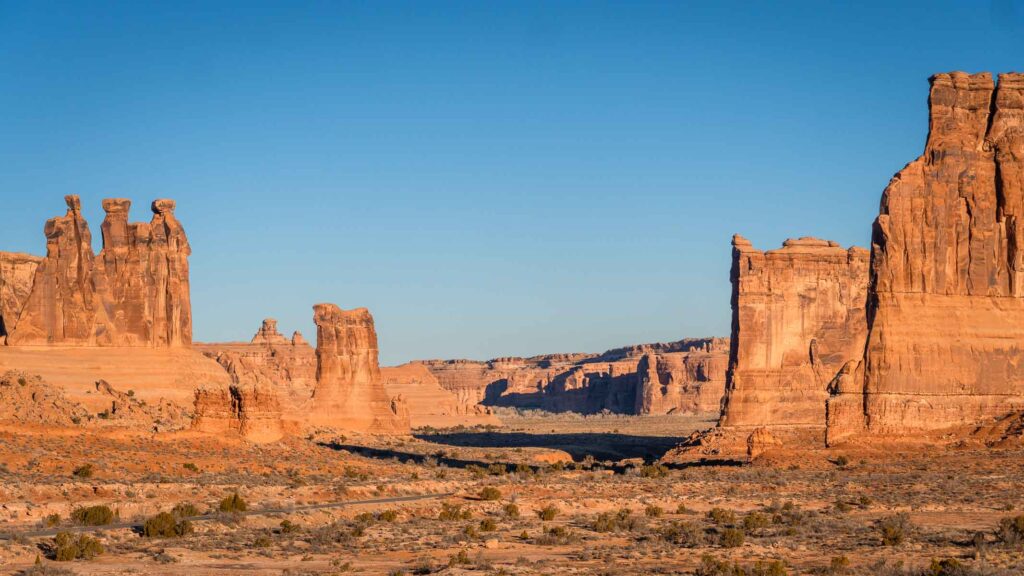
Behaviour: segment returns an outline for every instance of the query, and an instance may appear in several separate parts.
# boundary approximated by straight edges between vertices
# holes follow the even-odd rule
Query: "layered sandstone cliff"
[[[473,403],[460,402],[456,395],[442,387],[437,379],[425,365],[415,362],[394,367],[381,367],[381,375],[384,387],[389,396],[402,396],[407,403],[412,428],[428,426],[442,428],[463,425],[500,425],[501,421],[493,415],[490,408]]]
[[[243,383],[234,383],[226,387],[199,387],[195,392],[192,429],[221,436],[238,436],[254,442],[271,442],[282,438],[287,430],[279,397],[275,390],[263,384]]]
[[[383,385],[379,366],[377,337],[372,316],[366,308],[343,310],[333,304],[316,304],[314,308],[314,321],[317,327],[317,356],[316,385],[304,416],[307,423],[314,426],[380,433],[404,433],[410,430],[408,409],[403,399],[389,397]]]
[[[728,351],[728,339],[711,338],[685,340],[664,344],[648,344],[615,349],[599,354],[553,354],[528,358],[508,357],[482,362],[463,360],[430,360],[421,362],[437,379],[441,386],[455,394],[461,404],[540,409],[559,412],[570,411],[589,414],[604,411],[631,414],[697,413],[717,410],[724,388]],[[646,356],[649,367],[638,369]]]
[[[972,75],[957,73],[936,75],[931,79],[929,135],[923,155],[900,171],[885,190],[873,233],[872,295],[869,303],[871,324],[862,378],[852,377],[839,393],[848,408],[829,421],[831,441],[865,430],[877,434],[897,434],[960,425],[1024,408],[1024,146],[1024,74],[1000,74],[998,88],[988,73]]]
[[[122,346],[170,347],[189,346],[192,337],[188,263],[190,249],[183,229],[174,216],[174,201],[160,200],[152,202],[153,216],[151,223],[128,223],[129,200],[105,199],[103,205],[107,215],[102,226],[103,248],[98,257],[93,253],[91,233],[82,213],[78,196],[65,196],[67,214],[48,220],[44,229],[47,242],[46,257],[35,263],[31,283],[26,283],[23,277],[32,264],[23,263],[21,267],[0,266],[0,286],[17,285],[15,297],[3,290],[3,323],[9,345]],[[10,254],[0,260],[11,260]]]
[[[870,256],[867,250],[855,247],[844,249],[834,242],[810,238],[788,239],[780,249],[765,252],[753,248],[750,242],[738,235],[733,238],[732,286],[733,328],[729,366],[729,378],[722,406],[721,427],[808,426],[824,428],[830,385],[847,363],[857,364],[862,356],[867,332],[866,310]]]

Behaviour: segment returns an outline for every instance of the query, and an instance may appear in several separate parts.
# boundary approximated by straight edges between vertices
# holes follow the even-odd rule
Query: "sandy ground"
[[[63,433],[52,429],[0,428],[0,529],[10,538],[0,541],[0,573],[51,574],[695,574],[733,574],[715,562],[739,563],[750,574],[918,574],[935,560],[955,559],[974,574],[1024,574],[1024,551],[997,538],[1000,520],[1024,514],[1024,453],[1018,450],[949,449],[935,446],[834,452],[815,450],[773,459],[770,465],[662,467],[650,463],[691,431],[708,426],[706,418],[660,417],[503,416],[507,428],[427,431],[399,439],[329,435],[260,446],[183,433],[144,436],[110,429]],[[200,513],[215,511],[212,518],[194,522],[194,533],[175,538],[147,538],[129,527],[94,531],[106,551],[93,560],[52,561],[53,536],[24,537],[60,519],[56,528],[72,526],[71,511],[81,506],[108,505],[122,521],[141,521],[181,503],[192,503]],[[216,512],[220,500],[237,492],[253,510],[448,492],[454,495],[438,499],[245,516]],[[883,523],[898,525],[900,543],[883,544]],[[72,471],[92,463],[89,478]]]

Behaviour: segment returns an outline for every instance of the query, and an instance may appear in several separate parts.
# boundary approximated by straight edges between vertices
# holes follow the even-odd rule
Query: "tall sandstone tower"
[[[9,345],[114,346],[174,347],[189,346],[192,340],[192,328],[188,260],[191,250],[183,228],[174,215],[175,202],[171,200],[157,200],[152,203],[153,218],[150,223],[128,223],[129,200],[109,199],[102,201],[106,216],[102,225],[103,247],[98,256],[93,253],[91,232],[83,216],[79,196],[65,196],[67,214],[48,220],[44,229],[47,242],[46,256],[35,263],[30,282],[18,275],[5,273],[3,285],[16,284],[27,296],[7,298],[3,310],[2,326]]]

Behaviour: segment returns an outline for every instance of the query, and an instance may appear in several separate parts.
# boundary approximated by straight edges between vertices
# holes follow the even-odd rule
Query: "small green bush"
[[[191,462],[188,462],[183,464],[183,468],[190,471],[198,473],[199,469],[197,465]]]
[[[705,531],[696,523],[675,521],[663,527],[660,531],[659,534],[662,539],[675,545],[690,548],[694,548],[704,545],[706,541]]]
[[[288,534],[300,531],[300,526],[296,524],[287,519],[281,521],[279,525],[280,531],[283,534]]]
[[[664,510],[661,506],[653,505],[648,505],[645,509],[645,516],[652,518],[656,518],[660,517],[664,515]]]
[[[668,468],[660,464],[653,464],[642,466],[638,474],[644,478],[662,478],[668,475]]]
[[[1020,515],[1015,517],[1001,519],[996,535],[998,539],[1005,545],[1013,547],[1021,546],[1024,542],[1024,515]]]
[[[90,560],[104,553],[104,548],[99,540],[86,534],[78,534],[77,536],[67,532],[59,532],[55,537],[54,545],[53,549],[55,560],[60,561],[73,561],[79,559]]]
[[[600,533],[620,531],[631,531],[639,525],[638,519],[633,517],[630,510],[624,508],[615,513],[609,512],[605,512],[598,514],[592,525],[593,530]]]
[[[44,526],[49,527],[54,527],[60,525],[62,519],[60,515],[56,513],[46,515],[43,522]]]
[[[172,507],[171,514],[179,518],[187,518],[201,515],[200,511],[194,504],[188,503],[180,503]]]
[[[171,513],[165,512],[162,512],[146,520],[143,527],[143,536],[150,538],[164,538],[179,537],[193,533],[193,527],[191,522],[187,520],[179,519]]]
[[[878,524],[881,535],[881,541],[884,546],[897,546],[903,543],[907,538],[912,528],[909,517],[906,513],[901,513],[881,519]]]
[[[493,501],[499,500],[503,496],[499,489],[492,486],[487,486],[482,489],[479,496],[482,500]]]
[[[92,526],[99,526],[111,524],[116,516],[109,507],[104,505],[96,505],[98,506],[81,507],[77,508],[72,511],[71,517],[74,522],[81,525]]]
[[[398,517],[398,512],[395,510],[384,510],[377,515],[377,519],[382,522],[391,523],[396,521]]]
[[[245,500],[236,492],[220,501],[218,509],[222,512],[228,513],[243,512],[247,510],[248,506]]]
[[[725,528],[720,535],[719,542],[722,547],[729,548],[739,547],[743,545],[745,538],[743,530],[735,528]]]
[[[504,512],[507,517],[512,518],[518,518],[520,515],[520,511],[518,506],[514,503],[509,503],[504,506]]]
[[[442,503],[442,508],[437,518],[442,521],[450,521],[465,520],[471,518],[472,513],[469,509],[464,509],[458,505],[446,503]]]
[[[707,513],[707,518],[716,524],[721,525],[732,525],[736,523],[736,517],[733,511],[719,507],[715,507]]]
[[[770,525],[771,521],[765,514],[758,512],[751,512],[744,517],[742,523],[743,529],[749,532],[766,528]]]
[[[543,521],[550,521],[555,519],[559,512],[558,508],[553,505],[549,504],[536,511],[539,518]]]
[[[92,478],[94,474],[94,468],[91,462],[83,465],[79,466],[72,471],[72,475],[77,478],[84,479]]]
[[[497,530],[497,524],[494,519],[490,518],[486,518],[481,521],[479,528],[481,532],[492,532]]]

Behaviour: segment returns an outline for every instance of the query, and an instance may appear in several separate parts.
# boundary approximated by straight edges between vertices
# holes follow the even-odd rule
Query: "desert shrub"
[[[1001,520],[996,534],[998,539],[1004,544],[1008,546],[1019,546],[1024,544],[1024,515],[1020,515],[1012,518],[1005,518]]]
[[[61,522],[61,518],[60,514],[54,513],[46,516],[44,519],[43,523],[45,527],[53,527],[58,526]]]
[[[263,534],[258,536],[253,542],[253,546],[257,548],[269,548],[272,544],[272,540],[265,534]]]
[[[488,466],[487,473],[491,475],[498,476],[505,475],[509,472],[505,464],[493,463]]]
[[[736,517],[733,511],[719,507],[715,507],[707,513],[707,518],[716,524],[721,525],[731,525],[736,523]]]
[[[198,473],[199,469],[197,465],[191,462],[188,462],[183,464],[183,468],[190,471]]]
[[[743,529],[749,532],[766,528],[771,522],[769,518],[764,514],[759,512],[751,512],[744,517],[742,523]]]
[[[398,517],[398,511],[391,509],[385,510],[377,514],[377,519],[382,522],[391,523],[396,521]]]
[[[708,554],[701,556],[701,563],[694,574],[698,576],[789,576],[784,563],[778,560],[768,561],[758,561],[752,566],[744,567],[737,563],[718,559]]]
[[[881,519],[878,524],[882,545],[887,546],[897,546],[903,543],[907,539],[912,528],[909,517],[906,513],[900,513],[895,515]]]
[[[603,512],[597,515],[591,527],[596,532],[602,533],[620,531],[633,531],[639,524],[639,520],[631,515],[630,510],[624,508],[616,512]]]
[[[218,507],[219,511],[227,513],[242,512],[248,510],[248,503],[236,492],[221,500]]]
[[[840,513],[846,513],[852,510],[852,505],[846,502],[838,500],[834,504],[835,510]]]
[[[664,510],[661,506],[653,505],[648,505],[645,509],[645,516],[652,518],[656,518],[660,517],[664,515]]]
[[[506,516],[510,518],[518,518],[520,515],[520,511],[518,506],[514,503],[510,503],[505,505],[503,510]]]
[[[548,504],[536,512],[538,516],[542,521],[550,521],[555,519],[559,512],[558,508],[551,504]]]
[[[933,559],[928,568],[923,571],[922,576],[970,576],[975,573],[958,560],[950,558],[941,560]]]
[[[833,462],[840,467],[846,467],[849,463],[849,458],[844,455],[838,455]]]
[[[545,529],[544,533],[535,539],[534,543],[539,545],[548,546],[566,545],[576,541],[577,537],[569,530],[563,526],[553,526]]]
[[[683,503],[678,503],[675,513],[680,515],[685,514],[691,514],[696,513],[690,509]]]
[[[184,536],[193,532],[193,527],[191,522],[187,520],[179,519],[171,513],[165,512],[162,512],[146,520],[143,527],[143,535],[150,538],[161,537],[163,538]]]
[[[288,534],[300,531],[300,526],[294,523],[287,519],[281,521],[279,525],[280,532],[283,534]]]
[[[197,516],[201,515],[200,511],[194,504],[188,503],[178,503],[172,509],[170,513],[177,517],[182,518]]]
[[[721,533],[719,537],[719,542],[722,547],[729,548],[739,547],[743,545],[745,537],[743,530],[735,528],[726,528]]]
[[[72,471],[72,475],[77,478],[86,479],[93,477],[94,473],[94,466],[90,463],[88,463],[77,467]]]
[[[661,528],[659,534],[663,540],[682,547],[693,548],[704,545],[706,541],[706,536],[702,527],[695,523],[675,521]]]
[[[59,532],[55,537],[53,549],[55,560],[60,561],[73,561],[79,559],[90,560],[104,553],[104,549],[99,540],[86,534],[80,534],[76,535],[66,532]]]
[[[490,518],[486,518],[480,522],[479,530],[483,532],[492,532],[497,530],[497,525],[494,519]]]
[[[830,563],[829,569],[832,574],[843,574],[848,570],[851,564],[850,560],[844,555],[840,556],[832,557]]]
[[[468,565],[472,563],[471,559],[470,559],[466,550],[461,550],[456,554],[451,556],[449,560],[448,565],[451,567],[462,565]]]
[[[469,509],[464,509],[458,505],[446,503],[442,503],[442,508],[437,518],[442,521],[450,521],[465,520],[471,518],[472,513]]]
[[[78,524],[89,526],[97,526],[108,525],[114,520],[115,516],[113,512],[108,506],[102,505],[82,507],[74,509],[71,515],[72,520]]]
[[[662,478],[668,475],[668,468],[660,464],[653,464],[651,465],[646,465],[640,468],[639,475],[644,478]]]
[[[499,500],[503,496],[499,489],[492,486],[487,486],[481,490],[479,495],[482,500],[493,501]]]

